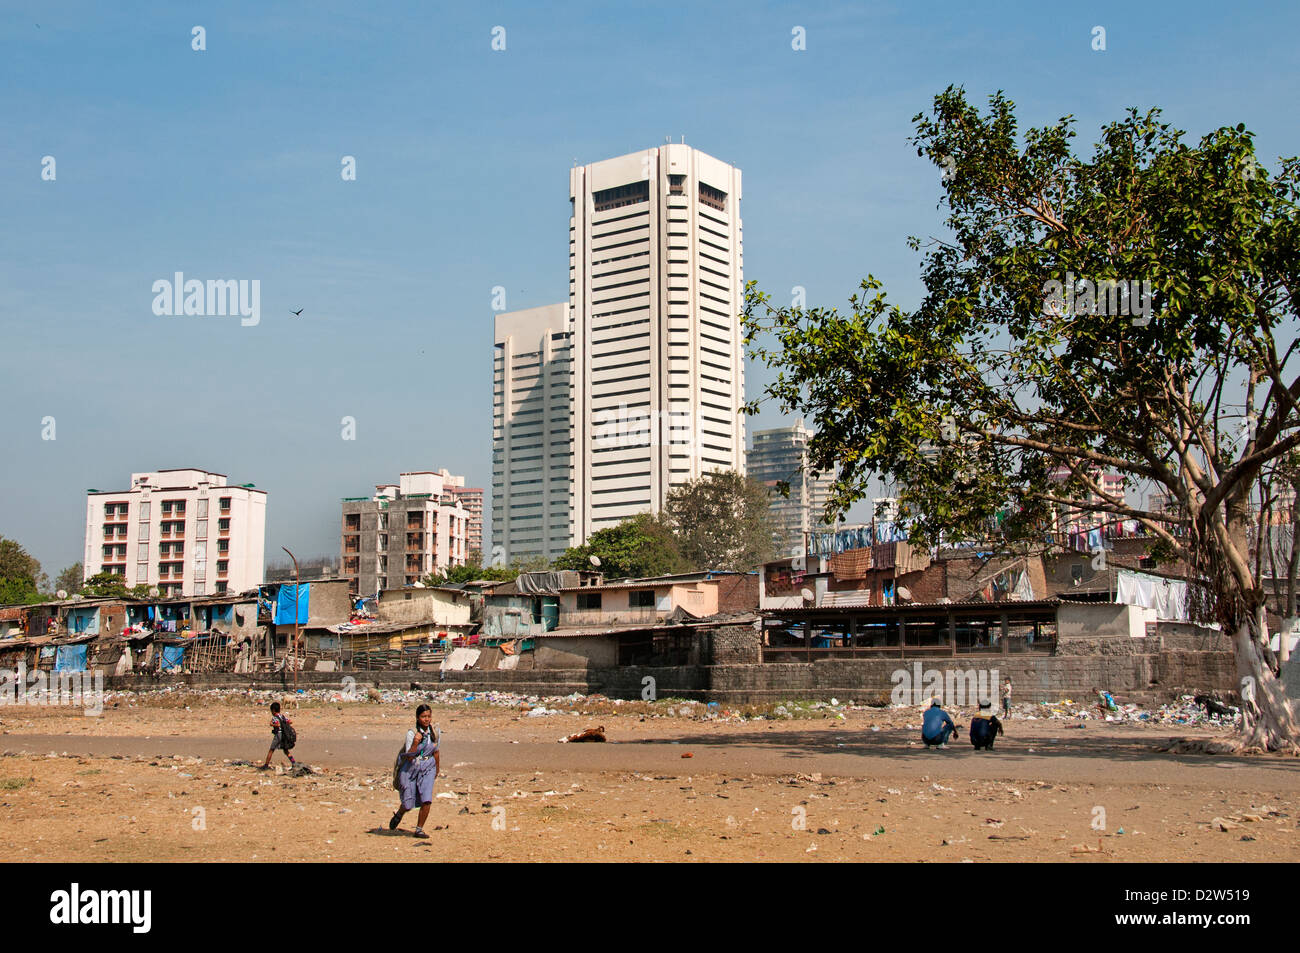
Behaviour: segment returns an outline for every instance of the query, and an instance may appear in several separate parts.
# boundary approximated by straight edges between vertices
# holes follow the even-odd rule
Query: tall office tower
[[[752,478],[768,487],[774,534],[781,556],[804,555],[805,533],[825,527],[823,515],[834,474],[815,474],[808,469],[808,442],[813,433],[800,422],[793,426],[759,431],[753,434],[753,446],[748,455],[748,472]],[[789,483],[789,497],[783,497],[776,486],[781,482]]]
[[[562,303],[496,315],[495,322],[493,430],[492,552],[483,554],[490,561],[511,562],[541,557],[551,561],[569,547],[572,534],[571,516],[572,447],[571,420],[572,351],[567,304]]]
[[[642,511],[660,512],[670,488],[713,470],[745,470],[745,427],[738,412],[744,400],[742,343],[738,315],[743,303],[741,171],[685,145],[667,145],[571,169],[570,179],[570,318],[573,335],[573,542],[583,543],[592,533]]]
[[[469,514],[458,495],[444,481],[448,471],[401,472],[398,484],[377,485],[374,496],[367,498],[346,498],[342,502],[341,571],[354,595],[371,595],[384,589],[412,585],[427,575],[465,564],[467,558]]]
[[[225,475],[189,468],[132,473],[130,491],[88,491],[84,570],[86,580],[103,571],[122,575],[128,588],[143,584],[157,587],[163,596],[195,596],[244,592],[262,583],[267,493],[249,484],[229,486]]]

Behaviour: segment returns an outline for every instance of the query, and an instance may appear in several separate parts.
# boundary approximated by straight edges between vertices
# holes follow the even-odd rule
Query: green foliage
[[[773,533],[768,492],[762,485],[733,471],[706,473],[698,479],[670,489],[665,511],[665,521],[688,568],[692,570],[725,570],[748,571],[771,559],[774,553]]]
[[[124,576],[110,572],[101,572],[89,578],[81,588],[82,595],[91,596],[102,596],[118,598],[125,598],[128,594]]]
[[[1297,222],[1297,161],[1285,159],[1273,177],[1256,161],[1251,134],[1241,127],[1217,129],[1192,144],[1151,110],[1105,126],[1090,158],[1073,155],[1071,118],[1019,135],[1012,102],[997,94],[983,114],[952,87],[935,99],[932,116],[917,115],[914,146],[942,169],[950,237],[925,243],[923,300],[911,311],[890,303],[876,278],[867,276],[846,315],[833,308],[780,308],[750,283],[743,320],[751,353],[780,372],[763,397],[817,422],[809,453],[814,470],[840,469],[828,509],[841,514],[879,478],[896,485],[915,540],[992,539],[1003,548],[1043,544],[1063,506],[1139,522],[1213,583],[1222,620],[1236,625],[1260,598],[1246,558],[1249,493],[1262,467],[1299,444],[1294,366],[1297,310],[1291,294],[1300,279],[1300,226]],[[1099,303],[1078,292],[1078,280],[1148,282],[1151,293]],[[1129,498],[1151,491],[1166,493],[1177,505],[1160,514]],[[1123,474],[1129,493],[1106,496],[1096,478],[1100,470]]]
[[[42,586],[48,586],[48,580],[43,573],[39,562],[28,554],[17,541],[0,536],[0,604],[20,604],[44,601],[47,597],[40,592]]]
[[[570,548],[554,561],[553,568],[560,570],[592,570],[589,556],[596,555],[601,561],[600,569],[608,579],[655,576],[685,571],[686,565],[673,538],[671,529],[660,519],[648,513],[641,513],[627,519],[615,526],[598,531],[592,535],[584,546]]]
[[[79,592],[83,584],[83,566],[81,562],[77,562],[61,571],[56,578],[54,585],[55,591],[63,590],[70,594]]]

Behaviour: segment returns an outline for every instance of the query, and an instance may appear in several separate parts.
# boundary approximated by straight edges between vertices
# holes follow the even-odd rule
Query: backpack
[[[284,715],[280,715],[280,734],[282,746],[286,751],[296,746],[297,737],[296,730],[288,719]]]

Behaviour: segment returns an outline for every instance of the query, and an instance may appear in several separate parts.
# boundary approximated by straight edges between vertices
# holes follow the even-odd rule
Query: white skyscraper
[[[506,563],[537,557],[555,559],[571,544],[572,435],[571,430],[571,351],[567,304],[561,303],[497,315],[495,319],[493,430],[492,551],[483,555],[490,561],[495,554]]]
[[[741,171],[686,145],[667,145],[571,169],[570,272],[569,316],[574,360],[572,404],[573,462],[573,541],[580,544],[594,532],[642,511],[659,512],[670,488],[712,470],[745,470],[745,459],[743,356],[738,316],[743,300]]]

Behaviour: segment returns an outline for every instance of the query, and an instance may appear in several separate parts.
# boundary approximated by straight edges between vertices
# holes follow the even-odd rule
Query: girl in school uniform
[[[418,824],[413,834],[418,838],[429,838],[424,829],[431,807],[434,781],[440,769],[439,739],[437,730],[433,727],[430,705],[422,704],[416,709],[416,727],[407,732],[398,775],[401,804],[390,820],[389,829],[396,830],[407,811],[419,806]]]

